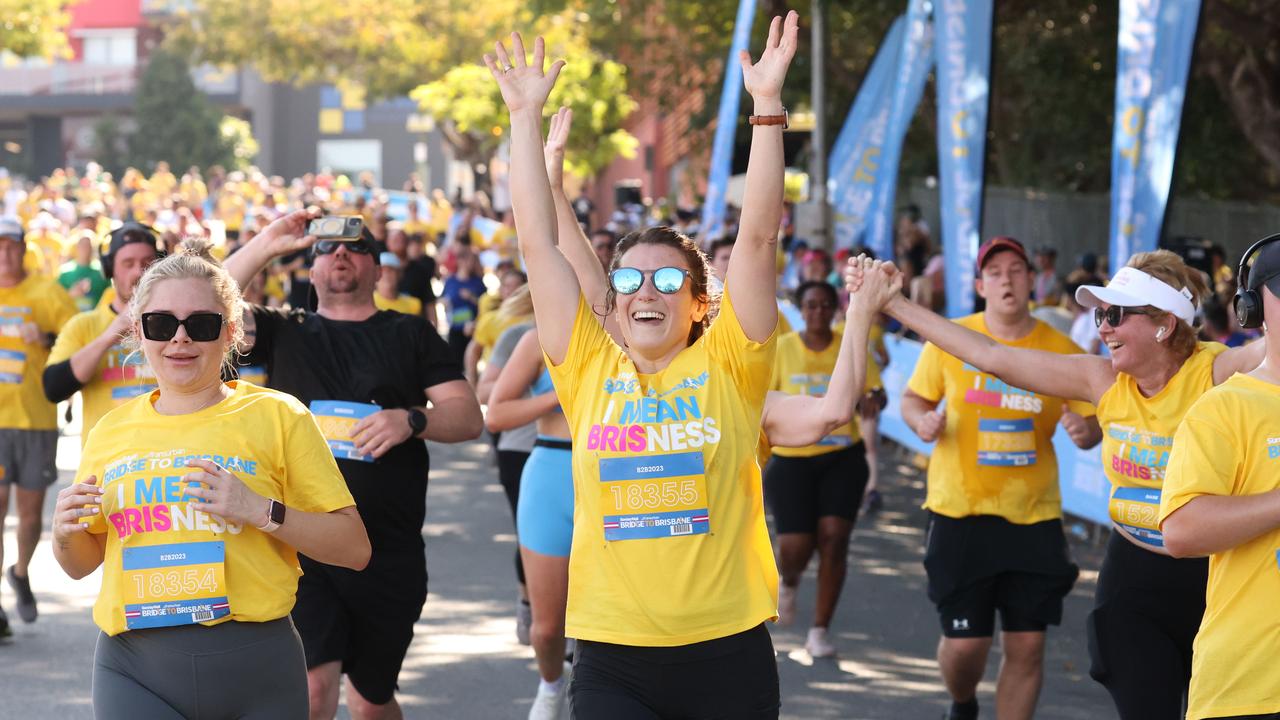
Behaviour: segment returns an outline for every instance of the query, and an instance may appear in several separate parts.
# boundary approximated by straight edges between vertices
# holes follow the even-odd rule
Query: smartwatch
[[[423,411],[417,408],[408,408],[408,422],[412,436],[417,437],[427,428],[427,416]]]
[[[268,518],[265,524],[256,528],[266,533],[272,533],[279,529],[284,522],[286,506],[281,502],[273,498],[269,500],[269,507]]]

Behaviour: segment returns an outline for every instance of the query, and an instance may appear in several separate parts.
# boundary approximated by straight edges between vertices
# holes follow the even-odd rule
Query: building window
[[[91,65],[108,65],[131,66],[137,63],[137,44],[136,31],[132,29],[103,30],[85,31],[83,38],[83,63]]]
[[[381,141],[376,139],[328,139],[317,142],[317,161],[315,167],[329,170],[333,172],[346,174],[353,179],[361,172],[368,171],[372,172],[377,182],[381,183],[382,157],[382,148]]]

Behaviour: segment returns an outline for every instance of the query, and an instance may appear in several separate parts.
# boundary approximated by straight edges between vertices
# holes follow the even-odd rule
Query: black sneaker
[[[36,600],[29,584],[29,578],[21,578],[16,575],[15,566],[10,566],[6,573],[7,579],[16,596],[17,609],[19,617],[26,623],[32,623],[36,621],[38,614]]]
[[[966,703],[958,703],[953,701],[949,710],[944,716],[943,720],[976,720],[979,715],[979,707],[975,698]]]
[[[1,607],[0,610],[0,641],[6,640],[11,637],[12,633],[7,616]]]

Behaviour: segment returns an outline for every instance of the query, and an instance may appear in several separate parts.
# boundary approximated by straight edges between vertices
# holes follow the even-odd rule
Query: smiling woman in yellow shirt
[[[1205,393],[1188,411],[1174,438],[1158,514],[1168,552],[1179,557],[1209,556],[1206,608],[1195,641],[1187,715],[1188,720],[1235,717],[1274,718],[1280,714],[1280,672],[1275,659],[1280,643],[1280,625],[1275,606],[1280,594],[1280,341],[1268,331],[1265,337],[1266,359],[1248,375],[1238,374]],[[1252,313],[1236,311],[1242,327],[1259,327],[1264,317],[1273,325],[1280,325],[1280,237],[1266,238],[1253,267],[1239,274],[1240,295],[1251,295]]]
[[[542,111],[562,63],[544,73],[544,45],[537,40],[531,65],[518,35],[512,35],[514,56],[498,45],[497,58],[485,57],[510,112],[512,199],[520,247],[528,269],[540,341],[572,435],[575,500],[566,632],[579,640],[570,690],[575,716],[776,718],[780,707],[776,662],[765,622],[775,617],[777,577],[764,520],[759,472],[754,453],[772,370],[777,312],[773,296],[775,243],[782,210],[782,83],[796,47],[798,15],[773,20],[767,47],[758,62],[743,61],[745,86],[755,99],[756,117],[740,228],[719,316],[705,328],[710,309],[705,256],[686,238],[670,228],[654,228],[625,237],[616,252],[605,314],[615,314],[627,348],[615,344],[586,300],[572,268],[556,246],[556,211],[542,152]]]
[[[130,307],[134,335],[159,387],[107,413],[90,432],[75,483],[59,493],[54,515],[55,557],[69,576],[79,579],[102,566],[102,583],[93,616],[101,631],[94,660],[93,702],[98,717],[186,717],[307,718],[308,710],[306,670],[301,643],[289,618],[300,573],[297,553],[358,570],[367,564],[371,548],[354,503],[313,417],[294,397],[248,384],[220,380],[230,351],[242,341],[242,303],[235,281],[214,261],[204,240],[150,266],[134,291]],[[180,661],[195,672],[172,673],[173,663]]]

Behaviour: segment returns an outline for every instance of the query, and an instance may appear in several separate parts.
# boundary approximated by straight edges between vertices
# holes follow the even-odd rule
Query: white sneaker
[[[558,689],[549,692],[545,683],[540,682],[538,690],[528,715],[528,720],[566,720],[569,716],[569,708],[568,697],[573,667],[566,662],[563,674],[558,684]]]
[[[834,646],[828,639],[828,632],[826,628],[814,627],[809,630],[807,639],[805,645],[806,650],[812,658],[826,658],[835,656],[836,650]]]
[[[518,600],[517,604],[516,623],[516,636],[519,644],[526,646],[531,646],[531,638],[530,634],[532,619],[531,605],[526,601],[522,600]]]
[[[797,588],[791,587],[780,581],[778,595],[778,625],[783,626],[791,625],[794,621],[796,612],[796,604]]]

